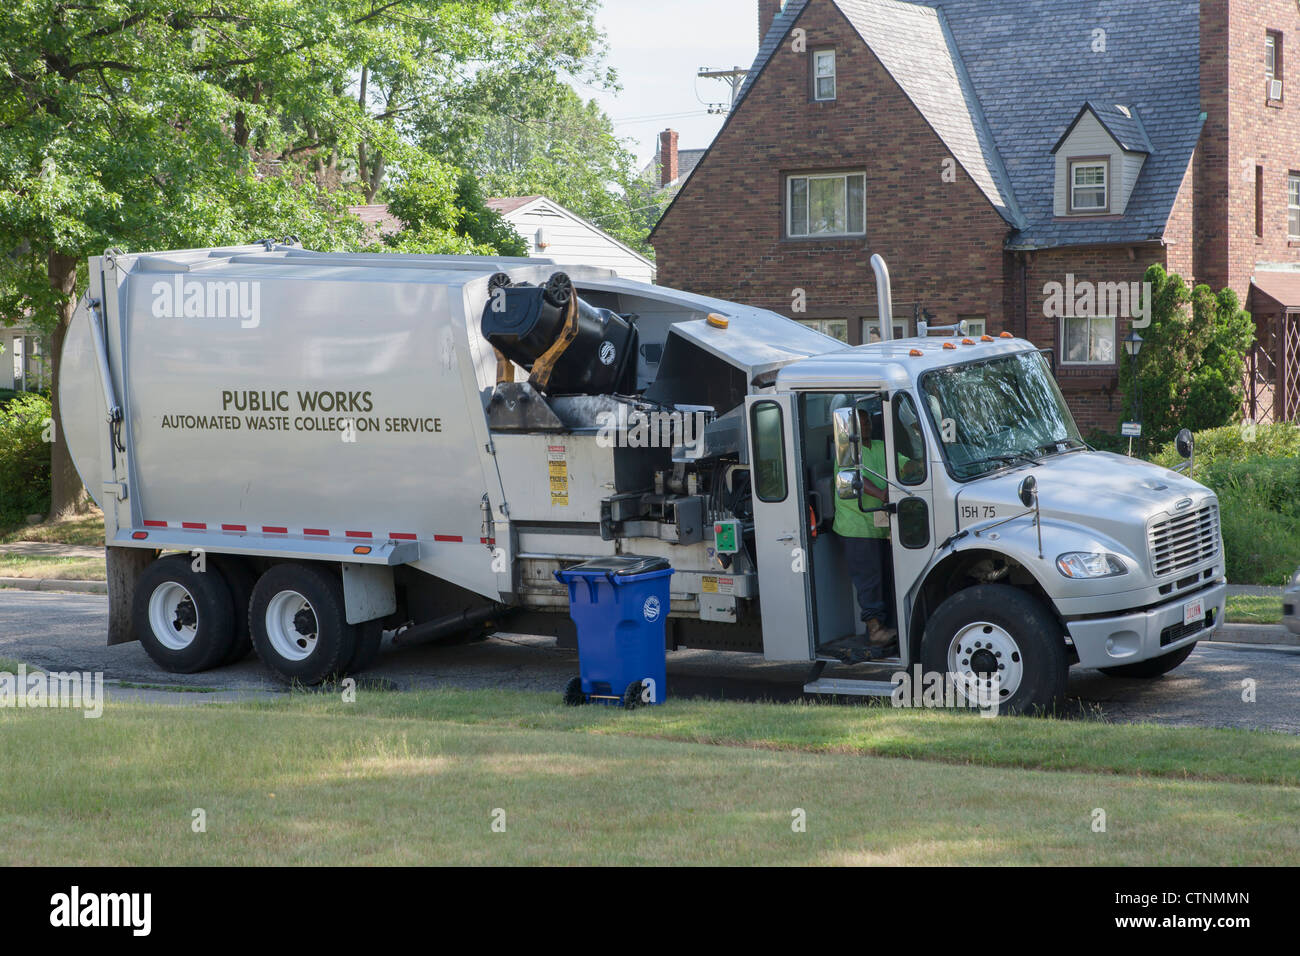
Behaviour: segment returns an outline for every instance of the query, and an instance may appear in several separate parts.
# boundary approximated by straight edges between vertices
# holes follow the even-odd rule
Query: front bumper
[[[1164,655],[1196,641],[1210,637],[1223,621],[1226,597],[1226,583],[1222,579],[1210,587],[1180,596],[1171,601],[1143,611],[1111,617],[1082,619],[1067,622],[1067,627],[1082,666],[1092,668],[1108,667],[1138,662]],[[1197,599],[1204,603],[1205,617],[1184,626],[1184,606]]]
[[[1300,589],[1289,588],[1283,592],[1283,624],[1293,633],[1300,634]]]

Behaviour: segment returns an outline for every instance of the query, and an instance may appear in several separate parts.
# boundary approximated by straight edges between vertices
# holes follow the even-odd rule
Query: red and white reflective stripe
[[[305,528],[292,530],[287,526],[262,525],[253,527],[252,531],[270,535],[284,535],[299,534],[312,537],[335,537],[340,536],[351,539],[373,539],[377,537],[389,540],[404,541],[420,541],[420,535],[413,532],[389,532],[385,535],[371,531],[355,530],[345,530],[339,535],[322,528]],[[143,520],[143,527],[154,529],[167,528],[198,531],[215,530],[230,533],[249,533],[250,529],[246,524],[223,523],[210,525],[206,522]],[[466,543],[464,535],[449,533],[435,533],[431,536],[433,541],[443,543]],[[479,544],[495,544],[495,538],[478,537]]]

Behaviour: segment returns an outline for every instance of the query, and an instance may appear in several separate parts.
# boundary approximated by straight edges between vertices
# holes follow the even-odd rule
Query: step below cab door
[[[756,559],[758,568],[764,656],[772,661],[804,661],[813,659],[815,626],[808,574],[808,517],[792,395],[760,395],[746,397],[753,506]]]

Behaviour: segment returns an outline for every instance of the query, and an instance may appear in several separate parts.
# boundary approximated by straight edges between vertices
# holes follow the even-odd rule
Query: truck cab
[[[959,691],[981,689],[999,710],[1013,713],[1054,707],[1063,697],[1068,667],[1077,664],[1119,676],[1155,676],[1177,666],[1222,620],[1226,590],[1217,500],[1213,492],[1180,473],[1127,457],[1095,451],[1083,441],[1043,355],[1032,344],[1005,334],[997,338],[926,337],[871,344],[813,357],[785,366],[768,388],[746,398],[753,486],[754,530],[765,652],[768,659],[855,663],[867,658],[864,629],[854,613],[851,584],[832,523],[836,499],[847,500],[889,526],[891,573],[886,577],[900,639],[892,664],[950,676]],[[859,408],[877,409],[888,471],[873,480],[889,489],[887,504],[863,495],[855,476],[862,461]],[[852,693],[852,682],[818,680],[808,689]]]

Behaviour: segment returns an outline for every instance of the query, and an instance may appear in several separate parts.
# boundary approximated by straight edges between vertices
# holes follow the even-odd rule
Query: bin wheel
[[[637,707],[642,703],[643,683],[640,681],[634,681],[628,685],[623,695],[623,707],[626,709],[633,709]]]
[[[580,706],[588,702],[582,690],[582,683],[580,677],[573,677],[566,685],[564,692],[564,703],[568,706]]]

